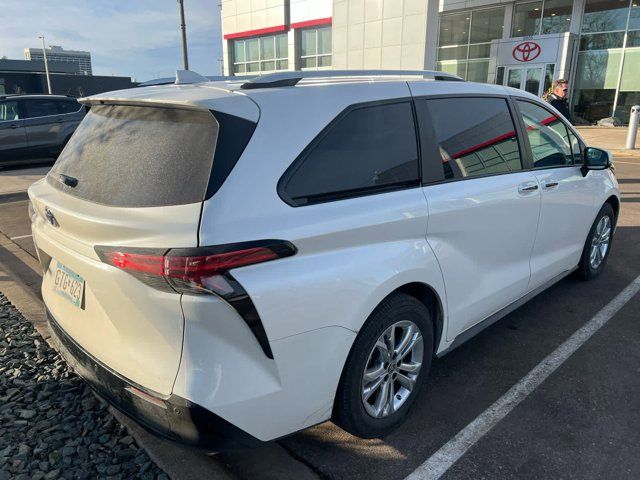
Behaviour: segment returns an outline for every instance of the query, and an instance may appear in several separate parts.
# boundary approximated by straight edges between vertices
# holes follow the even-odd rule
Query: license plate
[[[58,261],[56,267],[54,274],[54,291],[68,300],[78,308],[83,308],[82,304],[84,289],[84,282],[83,278]]]

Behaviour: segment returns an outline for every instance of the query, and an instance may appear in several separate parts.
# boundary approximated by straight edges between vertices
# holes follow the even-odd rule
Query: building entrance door
[[[544,91],[545,83],[543,80],[543,75],[544,65],[539,66],[517,67],[508,67],[507,70],[505,85],[515,88],[522,89],[537,96],[541,96]]]

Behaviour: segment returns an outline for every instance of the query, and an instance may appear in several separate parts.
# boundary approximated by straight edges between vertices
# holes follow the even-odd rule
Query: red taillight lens
[[[164,272],[165,276],[186,280],[188,279],[218,275],[234,268],[264,262],[278,258],[278,255],[270,249],[265,247],[258,247],[233,252],[209,255],[195,256],[165,256]]]
[[[175,290],[182,293],[200,293],[213,292],[226,297],[234,293],[234,280],[225,275],[231,269],[264,262],[293,255],[296,251],[294,246],[288,242],[276,241],[267,241],[190,249],[178,249],[165,251],[103,247],[96,247],[96,251],[103,262],[126,271],[153,287],[158,288],[169,285]],[[158,279],[163,279],[167,282],[158,283]]]
[[[139,254],[122,251],[112,251],[106,252],[102,260],[111,265],[124,270],[132,270],[138,272],[154,275],[164,275],[164,256]]]

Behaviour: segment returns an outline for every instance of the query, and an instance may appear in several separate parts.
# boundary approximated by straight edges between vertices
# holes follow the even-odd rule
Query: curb
[[[21,191],[19,192],[15,192],[0,194],[0,203],[7,203],[21,201],[28,200],[28,196],[27,191]]]

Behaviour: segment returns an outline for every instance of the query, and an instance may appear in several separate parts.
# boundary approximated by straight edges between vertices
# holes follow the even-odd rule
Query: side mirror
[[[586,147],[583,154],[583,159],[584,161],[582,169],[583,176],[586,176],[589,170],[604,170],[611,167],[611,155],[609,151],[604,150],[592,147]]]

